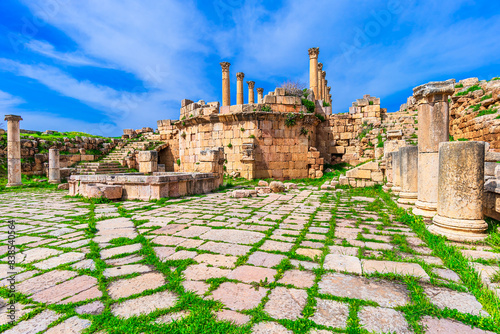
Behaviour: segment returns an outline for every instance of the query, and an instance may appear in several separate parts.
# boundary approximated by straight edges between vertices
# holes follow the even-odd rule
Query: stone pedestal
[[[258,97],[258,103],[261,104],[263,103],[263,98],[264,88],[257,88],[256,91],[257,89]]]
[[[310,88],[314,93],[316,99],[319,99],[318,84],[318,62],[319,48],[311,48],[307,51],[309,52],[310,62]]]
[[[398,201],[399,204],[413,205],[417,201],[418,193],[418,147],[414,146],[408,146],[406,147],[400,148],[399,152],[400,158],[400,168],[401,190],[399,194],[400,197]]]
[[[53,184],[57,184],[61,182],[60,167],[60,157],[59,150],[57,149],[49,149],[49,164],[48,173],[49,183]]]
[[[449,240],[458,241],[474,241],[481,240],[487,237],[486,230],[488,226],[484,219],[483,211],[484,191],[484,168],[485,146],[484,142],[450,142],[440,144],[439,155],[439,171],[438,194],[437,214],[433,219],[433,224],[429,228],[429,232],[446,236]]]
[[[158,152],[156,151],[140,151],[138,154],[137,160],[139,165],[139,172],[141,173],[145,173],[149,174],[150,173],[157,172],[158,168],[157,164],[158,162]]]
[[[399,195],[399,194],[401,190],[401,180],[400,159],[400,155],[399,151],[395,152],[390,153],[392,157],[392,169],[393,185],[391,189],[392,191],[395,195]]]
[[[204,173],[210,173],[214,174],[215,178],[215,188],[218,188],[223,183],[224,167],[224,160],[225,162],[224,153],[224,147],[218,147],[213,149],[209,149],[201,151],[198,157],[198,163],[195,167],[195,172]]]
[[[449,141],[449,113],[448,98],[454,91],[455,79],[441,82],[431,82],[414,88],[414,97],[418,106],[418,147],[419,151],[418,166],[418,198],[415,208],[413,212],[426,218],[431,218],[437,213],[438,181],[438,175],[439,143]]]
[[[230,92],[230,75],[229,71],[230,63],[228,62],[222,62],[220,63],[222,70],[222,106],[229,106],[231,105]]]
[[[255,99],[254,90],[255,82],[253,81],[247,81],[248,87],[248,102],[249,104],[253,104],[255,103]]]
[[[21,116],[13,115],[6,115],[5,119],[7,122],[7,138],[8,180],[7,187],[16,186],[22,185],[21,156],[20,131],[20,126],[18,122],[22,120]]]
[[[244,103],[243,82],[244,77],[244,73],[240,72],[239,72],[236,74],[237,78],[237,100],[236,104],[239,105],[245,104]]]

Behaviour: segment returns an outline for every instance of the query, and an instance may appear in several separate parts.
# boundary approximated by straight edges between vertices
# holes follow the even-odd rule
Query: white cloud
[[[0,113],[7,114],[9,114],[15,112],[16,108],[16,107],[25,102],[24,100],[18,97],[12,95],[6,92],[0,90]]]

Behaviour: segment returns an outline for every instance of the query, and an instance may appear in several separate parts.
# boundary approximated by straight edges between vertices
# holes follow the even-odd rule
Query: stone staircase
[[[77,166],[77,174],[82,175],[110,174],[123,173],[127,173],[127,168],[122,166],[119,162],[89,162],[87,163],[83,163]]]
[[[129,142],[124,146],[111,152],[99,162],[106,163],[117,163],[121,164],[122,162],[127,156],[131,151],[137,150],[141,151],[146,149],[150,143],[147,141],[137,141],[133,142]]]

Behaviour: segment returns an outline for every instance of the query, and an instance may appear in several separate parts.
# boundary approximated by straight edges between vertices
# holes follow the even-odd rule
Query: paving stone
[[[308,288],[314,286],[314,281],[316,276],[312,272],[297,270],[289,270],[284,273],[282,278],[278,280],[278,283],[286,284],[290,284],[298,288]]]
[[[182,283],[183,286],[185,290],[194,292],[198,295],[202,295],[206,293],[209,289],[210,285],[204,282],[200,281],[191,281],[187,280]]]
[[[231,243],[242,244],[253,244],[263,239],[266,236],[262,233],[251,231],[246,231],[234,229],[211,229],[211,230],[199,236],[202,239],[216,241],[222,241]]]
[[[307,292],[299,289],[289,289],[282,287],[277,287],[270,292],[269,301],[265,304],[264,311],[266,312],[272,317],[276,319],[286,319],[295,320],[301,317],[301,313],[307,302]]]
[[[353,256],[358,256],[358,249],[357,247],[353,247],[333,246],[329,246],[330,252],[332,254],[346,255]]]
[[[116,255],[128,253],[133,253],[137,252],[142,248],[142,244],[130,244],[132,245],[127,245],[101,250],[100,254],[102,259],[107,259]]]
[[[468,325],[462,323],[455,320],[445,319],[439,319],[428,316],[422,317],[422,325],[424,326],[426,334],[446,334],[450,333],[471,334],[494,334],[494,332],[482,330],[478,328],[472,328]]]
[[[233,323],[236,325],[240,326],[245,324],[249,322],[251,318],[247,315],[237,312],[231,310],[227,310],[223,309],[225,310],[221,310],[216,313],[216,317],[218,321],[228,321]]]
[[[28,320],[22,321],[18,324],[12,328],[4,332],[4,334],[36,334],[46,330],[49,325],[61,317],[61,315],[53,311],[49,310],[44,310],[44,311],[32,318]]]
[[[96,278],[89,276],[83,275],[54,286],[48,288],[36,293],[31,296],[31,299],[38,302],[45,303],[53,303],[61,301],[64,298],[69,297],[81,292],[89,289],[98,284],[98,282]]]
[[[179,311],[181,312],[177,312],[168,314],[158,317],[156,321],[155,322],[159,324],[166,324],[171,323],[175,321],[178,321],[188,316],[189,316],[190,313],[186,311]]]
[[[318,263],[310,262],[307,261],[291,260],[291,264],[297,268],[301,267],[305,269],[310,270],[316,269],[320,267]]]
[[[375,307],[365,306],[359,311],[358,316],[360,320],[360,324],[367,330],[371,332],[377,332],[405,334],[409,334],[413,333],[408,324],[403,313],[389,308]]]
[[[113,299],[117,299],[121,298],[128,297],[135,294],[141,293],[144,291],[158,288],[165,284],[165,279],[161,273],[147,273],[130,279],[121,279],[113,282],[108,286],[108,290],[109,296]]]
[[[215,290],[209,298],[221,301],[226,306],[232,310],[247,310],[252,309],[258,306],[262,299],[266,296],[268,289],[260,287],[257,289],[250,285],[241,283],[224,282]]]
[[[365,247],[376,250],[391,250],[395,247],[394,246],[389,244],[383,243],[369,242],[365,242]]]
[[[228,243],[220,242],[207,242],[201,246],[197,249],[209,251],[217,253],[230,255],[239,256],[244,255],[250,251],[251,247],[242,245]]]
[[[87,314],[96,315],[100,314],[104,311],[105,307],[105,305],[100,301],[95,301],[78,307],[74,310],[79,314]]]
[[[174,253],[176,248],[174,247],[153,247],[153,249],[157,256],[160,261],[165,261],[168,257]]]
[[[271,240],[266,240],[262,246],[259,248],[262,250],[274,251],[287,252],[291,250],[294,245],[293,243],[275,241]]]
[[[111,311],[115,316],[126,319],[134,316],[145,315],[160,309],[167,309],[173,307],[176,303],[178,298],[177,295],[169,291],[162,291],[154,294],[133,299],[130,299],[118,304],[116,304],[111,307]]]
[[[106,277],[114,277],[127,275],[135,273],[144,273],[153,271],[154,270],[150,267],[145,265],[139,264],[134,264],[130,265],[124,265],[116,267],[111,268],[107,268],[103,271],[103,275]]]
[[[347,319],[349,315],[349,306],[348,304],[335,301],[331,300],[327,300],[316,298],[316,309],[314,315],[309,319],[320,325],[343,329],[347,327]]]
[[[199,263],[203,263],[219,267],[224,267],[229,268],[233,267],[236,262],[238,258],[234,256],[218,255],[212,254],[208,254],[204,253],[206,254],[201,254],[194,257],[194,260]]]
[[[194,251],[181,250],[179,251],[178,251],[168,257],[167,260],[184,260],[193,258],[198,255],[198,253]]]
[[[324,275],[318,285],[320,293],[341,297],[346,297],[355,299],[370,300],[375,302],[384,307],[394,307],[406,305],[410,300],[408,291],[405,285],[383,280],[375,279],[369,279],[362,277],[346,275],[338,273],[329,273]]]
[[[398,262],[390,261],[364,260],[361,261],[364,273],[369,274],[377,272],[380,273],[392,273],[402,275],[409,275],[421,278],[423,280],[429,280],[430,278],[428,274],[425,271],[419,264],[415,263]]]
[[[320,250],[307,248],[298,248],[296,251],[297,254],[305,256],[310,258],[313,259],[317,256],[318,258],[321,257],[322,253],[324,253]]]
[[[214,278],[227,277],[232,271],[228,269],[222,269],[215,267],[209,267],[205,264],[199,264],[197,265],[192,265],[188,266],[184,272],[184,277],[185,275],[186,280],[206,280],[210,278]]]
[[[76,272],[68,271],[54,270],[32,278],[26,280],[17,285],[17,291],[27,295],[33,294],[41,291],[51,287],[57,284],[68,280],[78,275]]]
[[[190,239],[186,239],[183,241],[178,245],[186,248],[196,248],[203,244],[205,242],[204,240]]]
[[[164,234],[168,235],[175,234],[175,233],[184,229],[189,225],[185,224],[170,224],[158,229],[153,231],[150,233],[157,234]]]
[[[51,328],[44,333],[47,334],[74,334],[81,333],[87,328],[91,326],[91,321],[84,319],[79,318],[76,316],[72,316],[74,317],[69,318],[63,322]]]
[[[54,268],[63,264],[79,261],[84,259],[86,254],[73,252],[68,252],[58,256],[50,258],[40,262],[34,264],[34,266],[38,268],[38,269],[45,270]]]
[[[443,261],[440,258],[432,256],[426,256],[418,255],[414,257],[422,260],[428,264],[442,266],[444,265]]]
[[[255,334],[293,334],[293,332],[282,325],[278,323],[274,322],[260,322],[262,323],[255,324],[252,328],[252,333]]]
[[[84,270],[87,269],[91,270],[95,270],[96,268],[94,260],[90,259],[86,259],[81,261],[80,261],[71,265],[72,268],[76,269],[80,269]]]
[[[131,255],[121,258],[111,259],[105,260],[106,264],[113,266],[118,266],[125,265],[141,261],[142,259],[143,261],[143,257],[138,255]]]
[[[463,250],[461,251],[464,256],[469,257],[475,260],[477,259],[492,260],[500,260],[500,253],[488,252],[489,251],[471,250]]]
[[[26,263],[30,263],[36,261],[42,260],[47,258],[51,256],[62,254],[64,252],[53,249],[40,247],[39,248],[37,247],[38,248],[34,248],[24,251],[22,254],[24,255],[24,259],[22,262]]]
[[[186,240],[185,238],[170,236],[166,236],[160,235],[162,236],[158,236],[153,239],[152,240],[153,243],[156,244],[168,246],[176,246]]]
[[[247,263],[252,264],[256,266],[271,267],[277,266],[286,256],[282,255],[275,254],[257,251],[251,255],[250,256],[247,262]]]
[[[442,287],[428,286],[424,286],[424,292],[434,305],[441,309],[448,308],[457,310],[458,312],[471,314],[476,315],[488,316],[487,312],[483,310],[482,305],[478,302],[474,296],[468,293],[460,292],[455,291],[447,288]]]
[[[432,270],[434,273],[442,278],[456,282],[460,282],[461,280],[459,276],[453,271],[449,269],[433,268]]]
[[[210,227],[202,226],[190,226],[189,228],[181,230],[174,235],[177,236],[188,238],[198,237],[198,236],[211,230],[211,228]]]
[[[325,258],[324,264],[323,265],[324,269],[331,270],[335,270],[337,271],[353,273],[361,275],[362,272],[361,267],[361,263],[358,257],[354,256],[345,255],[337,254],[328,254]]]
[[[244,265],[245,266],[240,266],[230,272],[227,276],[229,279],[233,279],[241,281],[247,283],[265,281],[270,282],[274,281],[274,277],[277,273],[277,271],[273,269],[257,267]]]

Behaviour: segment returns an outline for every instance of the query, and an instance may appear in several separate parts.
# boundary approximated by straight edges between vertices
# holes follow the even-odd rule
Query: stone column
[[[322,100],[324,99],[323,95],[323,91],[322,87],[323,87],[322,73],[323,65],[322,63],[318,63],[318,93],[317,98],[318,100]]]
[[[239,72],[236,74],[237,78],[237,102],[236,104],[240,105],[244,104],[243,84],[244,74],[245,73],[240,72]]]
[[[454,91],[455,79],[446,81],[440,82],[431,82],[414,88],[414,97],[417,103],[418,109],[418,147],[419,151],[418,166],[418,199],[413,212],[426,218],[431,218],[437,213],[439,156],[439,143],[449,141],[449,113],[448,98]]]
[[[327,96],[326,85],[327,87],[326,73],[324,70],[322,73],[322,93],[323,99],[326,103],[327,101]]]
[[[254,90],[255,82],[253,81],[247,81],[248,87],[248,103],[250,104],[254,104],[255,102]]]
[[[21,116],[13,115],[6,115],[4,119],[8,122],[7,125],[7,142],[8,174],[8,180],[7,187],[16,186],[22,185],[21,158],[20,130],[19,121],[22,120]]]
[[[259,104],[263,103],[263,98],[264,88],[257,88],[258,98],[258,102]]]
[[[222,70],[222,106],[230,106],[231,104],[230,91],[230,75],[229,71],[230,63],[228,62],[222,62],[220,63]]]
[[[60,171],[60,157],[59,150],[57,149],[49,149],[49,164],[48,173],[49,183],[56,184],[60,183],[61,182]]]
[[[439,144],[439,165],[437,214],[433,219],[433,225],[429,226],[429,232],[446,236],[449,240],[458,241],[474,241],[481,240],[487,237],[486,231],[488,226],[484,219],[483,211],[485,142],[449,142]]]
[[[332,104],[330,103],[332,103],[331,96],[331,87],[327,87],[327,95],[328,103]]]
[[[319,99],[318,86],[318,62],[319,48],[311,48],[307,51],[309,52],[310,62],[310,88],[314,93],[316,99]]]
[[[399,194],[400,198],[399,197],[398,203],[402,204],[406,204],[413,205],[417,201],[418,193],[418,146],[407,146],[399,149],[400,161],[400,168],[401,190]]]
[[[391,189],[394,194],[398,195],[401,190],[401,180],[400,159],[400,155],[399,151],[395,151],[397,152],[392,152],[390,153],[392,157],[392,167],[393,181],[393,185]]]

